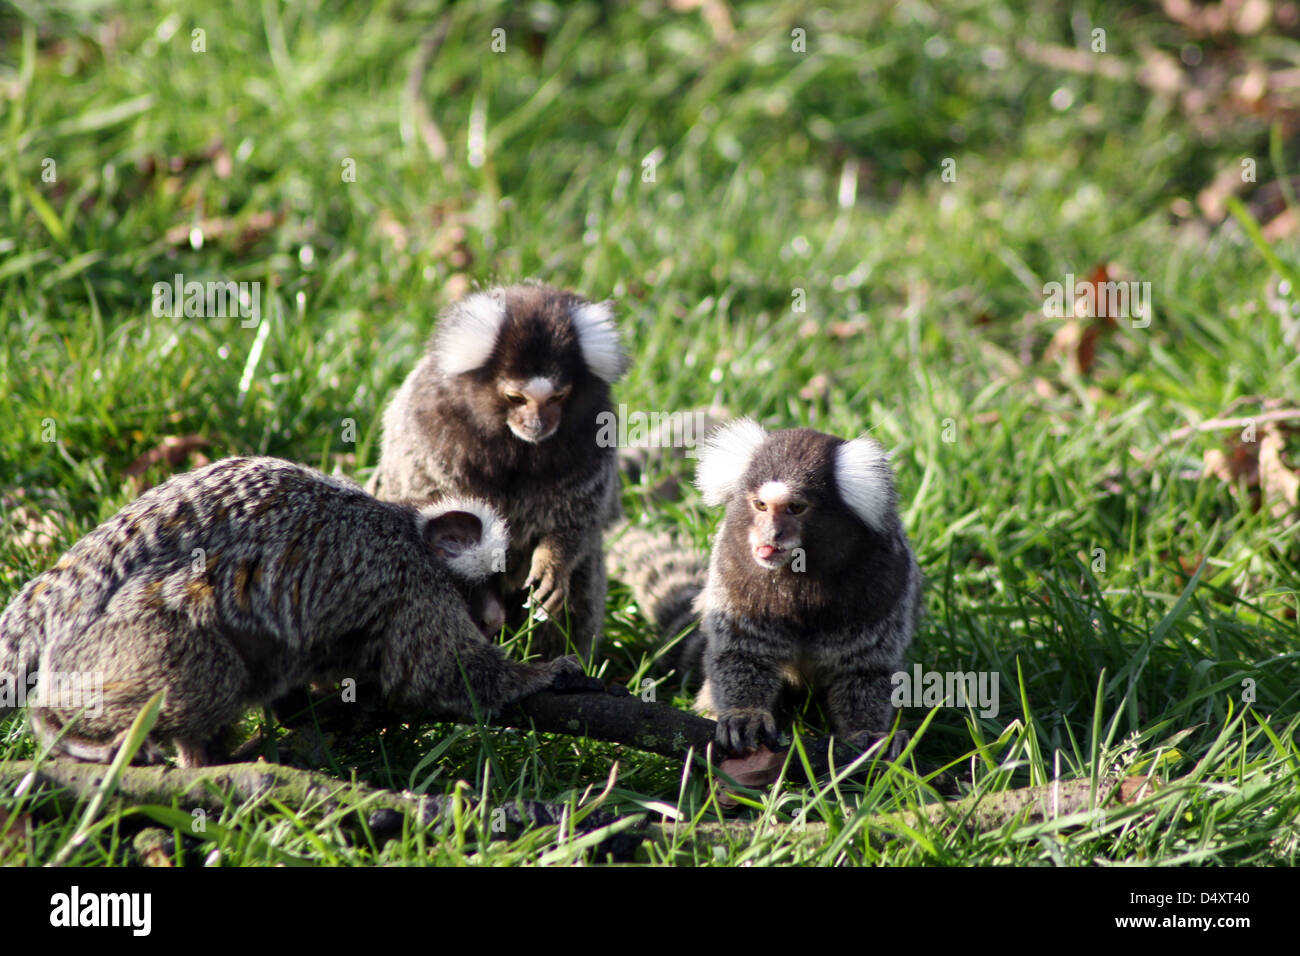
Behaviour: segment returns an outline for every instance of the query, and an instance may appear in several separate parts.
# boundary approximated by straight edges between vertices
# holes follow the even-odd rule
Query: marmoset
[[[550,619],[534,633],[545,656],[555,656],[566,650],[565,624],[573,649],[590,660],[603,627],[606,586],[601,531],[621,515],[615,444],[600,437],[612,414],[610,387],[625,371],[626,360],[609,304],[542,285],[517,285],[473,293],[443,312],[424,358],[411,373],[384,412],[380,461],[368,487],[380,499],[434,500],[446,494],[480,496],[505,516],[513,535],[502,587],[511,625],[522,624],[525,601]]]
[[[250,707],[274,700],[308,682],[343,676],[376,680],[392,706],[445,715],[494,710],[543,689],[590,689],[576,656],[540,663],[516,663],[479,631],[492,626],[492,595],[475,597],[509,545],[505,522],[484,502],[451,499],[421,508],[378,501],[352,482],[273,458],[229,458],[171,479],[145,493],[75,544],[53,567],[26,584],[0,616],[0,685],[1,713],[17,703],[12,693],[19,685],[33,697],[27,712],[36,736],[78,759],[107,761],[144,704],[160,689],[167,693],[144,757],[157,760],[159,741],[173,741],[182,767],[213,762],[222,731]]]
[[[882,448],[868,437],[848,441],[808,429],[768,432],[745,418],[713,432],[701,452],[695,481],[707,505],[725,506],[725,517],[713,543],[707,573],[664,534],[633,531],[628,545],[615,544],[610,567],[625,575],[640,605],[671,637],[691,622],[684,609],[690,597],[701,637],[678,657],[678,666],[689,670],[702,655],[704,681],[696,708],[718,719],[718,743],[732,755],[777,742],[779,712],[787,689],[810,688],[821,698],[837,735],[862,748],[890,731],[893,718],[891,674],[899,670],[920,616],[920,572],[897,512],[892,472]]]

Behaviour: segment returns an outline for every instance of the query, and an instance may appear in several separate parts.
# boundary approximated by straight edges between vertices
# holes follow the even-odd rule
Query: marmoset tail
[[[708,571],[707,557],[677,541],[672,535],[658,529],[625,525],[611,533],[606,562],[609,575],[627,585],[641,611],[655,626],[656,634],[662,642],[677,642],[660,653],[656,666],[663,670],[673,670],[698,684],[704,647],[703,636],[698,628],[699,616],[693,605],[706,584]]]
[[[147,756],[157,756],[157,741],[175,742],[182,766],[208,763],[222,731],[250,707],[268,702],[309,681],[348,676],[377,680],[391,705],[445,716],[499,708],[537,691],[587,685],[576,657],[530,664],[512,661],[479,631],[493,625],[492,598],[474,598],[509,547],[505,524],[491,508],[473,500],[449,500],[423,508],[380,502],[350,482],[275,458],[232,458],[177,476],[150,490],[74,545],[54,566],[27,584],[0,615],[0,707],[16,704],[14,693],[30,695],[28,714],[36,734],[72,757],[107,760],[142,706],[159,690],[167,692]]]
[[[451,494],[480,496],[505,516],[513,536],[503,586],[510,624],[521,624],[526,600],[551,620],[538,631],[544,655],[553,656],[564,652],[566,628],[573,648],[590,658],[603,626],[606,581],[601,542],[602,530],[621,514],[614,443],[601,439],[613,414],[609,386],[623,374],[626,362],[608,303],[591,302],[574,294],[541,285],[519,285],[474,293],[443,312],[426,354],[396,394],[384,414],[380,461],[368,487],[382,500],[432,500]]]

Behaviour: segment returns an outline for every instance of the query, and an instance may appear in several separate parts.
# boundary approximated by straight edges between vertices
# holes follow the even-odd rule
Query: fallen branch
[[[1195,425],[1184,426],[1170,433],[1161,444],[1165,446],[1185,439],[1196,433],[1227,429],[1238,430],[1244,429],[1252,424],[1258,425],[1278,421],[1300,421],[1300,409],[1280,409],[1264,412],[1251,416],[1212,419]]]
[[[218,813],[229,803],[241,804],[273,797],[310,819],[323,817],[344,804],[376,810],[387,808],[414,815],[425,824],[436,817],[441,808],[438,799],[372,789],[364,785],[346,782],[319,773],[271,763],[257,762],[194,768],[159,766],[132,766],[124,769],[114,794],[131,804],[155,804],[168,806],[175,800],[184,807]],[[60,812],[68,811],[95,793],[107,771],[106,765],[61,760],[17,761],[0,765],[0,791],[17,796],[33,793],[49,797]]]
[[[1089,75],[1100,75],[1114,80],[1127,81],[1133,77],[1135,71],[1116,56],[1100,56],[1087,50],[1055,44],[1038,42],[1024,37],[1016,45],[1019,53],[1031,61],[1050,68]]]
[[[138,766],[124,767],[113,797],[132,805],[178,805],[217,814],[231,804],[241,805],[272,798],[307,819],[323,817],[340,809],[366,810],[371,829],[398,826],[405,816],[425,826],[448,814],[450,797],[388,791],[277,763],[255,762],[196,768]],[[557,694],[546,692],[531,697],[489,721],[488,725],[520,728],[613,742],[679,760],[706,755],[714,738],[716,722],[661,704],[645,702],[633,696],[598,693]],[[49,797],[60,812],[67,813],[98,790],[107,770],[103,765],[65,761],[17,761],[0,767],[0,791],[17,795],[39,792]],[[391,722],[393,715],[330,698],[314,705],[317,726],[355,734]],[[861,754],[830,739],[806,740],[804,747],[814,779],[848,765]],[[566,809],[538,801],[517,801],[504,808],[506,824],[557,824]],[[600,811],[585,817],[583,831],[611,824],[613,818]],[[884,763],[866,760],[853,777],[866,776]],[[803,762],[791,760],[789,778],[805,779]],[[289,734],[313,737],[316,728],[298,727]]]
[[[478,800],[472,793],[422,795],[407,791],[397,792],[339,780],[318,772],[261,762],[194,768],[131,766],[123,769],[112,798],[128,805],[180,806],[189,811],[200,809],[215,816],[228,807],[275,801],[291,809],[299,819],[317,821],[342,810],[363,814],[368,827],[380,837],[400,832],[404,817],[421,826],[450,823],[454,819],[458,799],[463,807]],[[64,761],[17,761],[0,765],[0,793],[47,799],[55,812],[68,816],[95,795],[108,769],[107,765]],[[534,800],[514,800],[503,804],[493,818],[493,837],[508,837],[527,827],[557,825],[564,819],[574,820],[567,805]],[[605,811],[592,809],[571,824],[574,832],[586,833],[616,823],[618,818]],[[617,832],[601,846],[621,860],[639,840]],[[594,808],[608,793],[608,788],[589,807]],[[498,821],[506,827],[496,830]]]
[[[1242,430],[1252,425],[1261,426],[1276,422],[1300,421],[1300,409],[1283,408],[1264,411],[1248,416],[1214,418],[1195,424],[1183,426],[1171,432],[1157,442],[1155,447],[1151,450],[1130,446],[1130,455],[1143,466],[1148,468],[1171,446],[1196,434],[1224,430]],[[1201,474],[1197,472],[1183,473],[1183,477],[1197,478]]]
[[[701,759],[715,739],[716,722],[666,704],[643,701],[634,695],[599,692],[573,693],[542,692],[484,720],[485,726],[523,729],[600,740],[683,761],[692,753]],[[332,698],[314,704],[316,720],[323,730],[337,734],[356,734],[394,723],[410,722],[410,717],[385,711],[368,711]],[[856,761],[861,751],[832,738],[805,739],[804,747],[814,779]],[[791,761],[790,779],[806,780],[801,761]],[[868,761],[848,779],[862,779],[871,773],[876,764]],[[439,715],[432,719],[464,722],[463,716]],[[713,756],[716,765],[723,757],[715,752]],[[307,752],[317,750],[310,744]]]
[[[958,825],[975,832],[989,832],[1014,821],[1022,825],[1042,823],[1097,809],[1133,804],[1153,791],[1153,783],[1144,777],[1133,776],[1117,780],[1099,782],[1095,805],[1092,801],[1092,785],[1090,779],[1072,780],[929,804],[914,810],[870,815],[865,822],[873,831],[873,842],[883,843],[892,831],[904,832],[924,822],[938,827]],[[740,842],[747,843],[766,833],[793,832],[803,837],[824,842],[832,834],[828,823],[820,821],[798,821],[787,823],[767,819],[700,822],[687,826],[691,839],[707,846]],[[662,845],[679,840],[676,823],[662,822],[648,826],[646,837]]]
[[[536,729],[543,732],[564,734],[617,743],[647,752],[684,760],[691,747],[701,754],[716,735],[716,722],[678,709],[669,705],[643,701],[635,696],[618,696],[606,693],[560,694],[543,692],[531,696],[488,722],[496,725]]]
[[[219,815],[227,806],[275,801],[305,820],[318,820],[342,810],[363,814],[370,830],[380,837],[400,832],[404,818],[422,826],[450,823],[455,818],[457,799],[471,804],[473,795],[426,795],[390,791],[337,780],[324,774],[260,762],[194,769],[135,765],[124,769],[113,798],[129,805],[174,805]],[[988,832],[1010,823],[1040,823],[1108,807],[1133,804],[1150,792],[1151,782],[1142,776],[1100,782],[1094,803],[1091,780],[1074,780],[937,803],[907,811],[872,815],[866,819],[870,839],[877,844],[924,823],[940,827],[960,826],[975,832]],[[69,814],[95,794],[108,768],[104,764],[16,761],[0,767],[0,792],[40,797],[51,802],[57,813]],[[745,844],[766,833],[825,841],[831,830],[821,821],[776,822],[769,820],[700,822],[687,825],[686,835],[694,845]],[[574,826],[575,832],[590,832],[603,827],[616,827],[597,851],[623,861],[632,860],[643,839],[667,846],[682,840],[676,823],[662,822],[636,831],[633,818],[620,819],[608,811],[591,809]],[[509,836],[528,826],[558,825],[569,815],[567,806],[521,799],[502,806],[505,828],[492,836]],[[149,865],[169,865],[170,852],[161,851],[152,837],[137,852]]]

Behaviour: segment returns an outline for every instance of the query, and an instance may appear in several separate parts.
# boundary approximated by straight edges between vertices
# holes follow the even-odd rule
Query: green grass
[[[1107,29],[1108,61],[1138,67],[1149,49],[1296,67],[1300,51],[1294,34],[1202,43],[1159,15],[1099,1],[1075,5],[1073,20],[1041,0],[990,3],[836,5],[807,19],[793,3],[737,4],[735,47],[721,48],[703,18],[635,5],[379,4],[294,3],[20,4],[0,9],[0,474],[8,521],[0,545],[0,603],[133,496],[123,470],[167,435],[205,435],[210,455],[270,453],[364,478],[375,463],[381,406],[417,358],[437,310],[474,282],[536,278],[615,300],[635,364],[616,395],[632,409],[675,412],[716,402],[775,426],[809,425],[846,436],[869,430],[892,450],[909,532],[927,578],[927,617],[910,656],[928,669],[996,671],[1002,707],[993,718],[951,708],[905,710],[918,767],[945,768],[971,793],[1128,771],[1165,783],[1134,806],[1038,824],[1013,821],[993,831],[900,826],[889,814],[935,797],[927,776],[898,766],[870,784],[777,785],[740,816],[768,826],[755,838],[711,840],[708,770],[574,738],[437,725],[337,743],[325,770],[379,786],[451,793],[460,779],[481,795],[451,833],[409,829],[386,844],[334,812],[311,824],[272,804],[234,805],[177,851],[194,863],[219,850],[222,864],[569,863],[592,854],[551,827],[492,842],[483,820],[517,796],[589,804],[618,761],[618,778],[602,809],[681,821],[670,843],[642,845],[640,858],[663,864],[1286,864],[1300,860],[1300,700],[1296,511],[1275,518],[1254,488],[1203,473],[1202,457],[1235,433],[1227,429],[1166,441],[1180,427],[1300,396],[1300,302],[1280,278],[1298,268],[1294,237],[1262,249],[1236,220],[1202,221],[1194,198],[1218,170],[1254,157],[1261,187],[1300,165],[1288,140],[1271,147],[1269,117],[1212,109],[1212,122],[1138,82],[1030,62],[1019,40],[1087,49],[1088,24]],[[1102,264],[1153,287],[1154,321],[1104,334],[1086,374],[1046,352],[1064,321],[1043,315],[1043,285]],[[262,282],[266,322],[153,316],[152,287],[179,272],[187,279]],[[19,841],[6,862],[41,864],[57,858],[82,820],[0,794],[0,831]],[[605,677],[639,680],[655,650],[649,627],[615,584],[607,624]],[[420,90],[452,149],[447,165],[431,160],[403,91],[421,37],[446,15],[449,33]],[[70,862],[116,864],[147,814],[106,803]],[[692,499],[664,509],[629,487],[627,509],[703,545],[716,518]],[[0,761],[34,754],[21,719],[0,726]],[[54,522],[51,540],[19,533],[43,516]],[[807,53],[791,51],[792,29],[807,31]],[[507,50],[491,53],[493,28],[506,29]]]

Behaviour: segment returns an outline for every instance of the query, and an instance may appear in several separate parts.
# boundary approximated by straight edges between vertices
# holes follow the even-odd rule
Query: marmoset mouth
[[[770,544],[762,544],[752,547],[752,554],[756,562],[767,568],[780,568],[789,562],[790,550]]]
[[[513,422],[508,423],[510,429],[514,435],[522,440],[532,443],[538,443],[545,440],[555,433],[555,429],[546,430],[545,428],[540,427],[533,431],[517,425]]]

